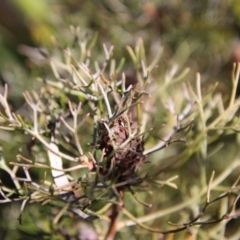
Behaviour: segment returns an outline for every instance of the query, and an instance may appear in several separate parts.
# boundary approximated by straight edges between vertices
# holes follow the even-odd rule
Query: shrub
[[[163,66],[161,60],[162,46],[158,48],[153,58],[145,55],[144,43],[139,39],[135,48],[126,47],[132,61],[132,71],[125,71],[124,58],[118,60],[113,58],[114,48],[103,44],[103,55],[98,55],[94,50],[95,36],[80,38],[78,28],[71,27],[73,38],[80,45],[79,49],[69,47],[59,48],[58,44],[52,54],[42,50],[32,49],[34,54],[40,54],[45,65],[51,67],[52,73],[38,79],[38,88],[32,91],[25,91],[23,95],[28,106],[24,112],[13,112],[8,101],[8,85],[0,96],[2,108],[0,121],[4,136],[9,133],[11,138],[27,139],[25,154],[19,153],[14,161],[7,161],[1,156],[0,168],[9,175],[12,181],[12,187],[2,179],[1,193],[1,203],[21,201],[19,219],[21,231],[36,237],[38,236],[65,239],[87,239],[82,234],[88,234],[88,239],[113,239],[116,233],[120,236],[143,235],[147,237],[149,233],[161,235],[179,233],[178,237],[185,233],[207,239],[214,235],[235,237],[239,234],[239,230],[232,232],[233,219],[240,217],[236,205],[239,196],[238,177],[232,172],[240,166],[239,156],[228,160],[224,167],[215,166],[217,157],[221,161],[224,139],[229,138],[228,148],[237,141],[233,138],[238,136],[238,120],[236,115],[240,102],[236,95],[240,68],[239,64],[234,64],[232,78],[232,91],[230,95],[223,95],[216,89],[217,85],[202,87],[200,74],[197,72],[195,88],[192,81],[187,81],[188,69],[178,69],[178,65]],[[93,223],[95,230],[82,223]],[[131,226],[138,226],[131,233]],[[228,181],[229,174],[233,174],[232,178]],[[226,186],[220,185],[226,181]],[[24,215],[25,208],[28,213]]]

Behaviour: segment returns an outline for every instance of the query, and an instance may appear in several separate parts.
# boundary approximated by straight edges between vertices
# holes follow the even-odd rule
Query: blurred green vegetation
[[[25,90],[38,89],[39,85],[35,78],[51,78],[53,74],[39,52],[34,47],[42,47],[50,54],[63,58],[58,52],[68,47],[78,56],[78,41],[88,36],[98,35],[91,59],[102,60],[102,44],[114,45],[114,58],[118,61],[125,57],[124,70],[129,81],[135,81],[136,73],[140,67],[132,62],[130,55],[126,49],[128,45],[134,48],[137,42],[141,38],[145,47],[147,61],[151,62],[156,54],[156,49],[160,46],[164,47],[160,61],[155,64],[159,66],[152,74],[155,81],[161,83],[166,73],[170,73],[177,67],[178,74],[186,68],[191,70],[184,79],[194,84],[197,71],[201,74],[202,92],[206,93],[212,84],[219,83],[217,89],[226,99],[230,96],[231,88],[231,75],[233,63],[240,61],[240,5],[238,0],[212,0],[192,1],[188,0],[148,1],[130,1],[94,0],[90,1],[58,0],[43,0],[39,1],[23,0],[1,0],[0,5],[0,85],[1,92],[6,82],[9,86],[9,101],[13,110],[19,112],[24,115],[28,114],[22,94]],[[209,180],[212,171],[216,170],[216,176],[227,168],[239,152],[239,135],[230,132],[219,134],[219,138],[213,140],[209,144],[207,157],[200,151],[188,153],[179,161],[162,172],[160,165],[170,161],[174,162],[175,156],[181,153],[185,146],[179,144],[173,145],[162,151],[153,154],[149,159],[151,163],[143,167],[162,179],[167,179],[175,175],[179,176],[177,181],[178,191],[173,190],[166,186],[161,187],[153,185],[150,194],[146,196],[145,192],[140,192],[137,197],[153,205],[152,209],[147,210],[141,205],[137,206],[129,193],[125,196],[128,206],[134,216],[142,216],[151,212],[156,212],[160,209],[166,209],[197,194],[199,190],[198,186]],[[23,216],[23,226],[18,225],[19,204],[0,205],[0,239],[64,239],[61,232],[73,230],[68,235],[74,235],[83,222],[79,219],[75,219],[71,214],[66,215],[59,226],[53,226],[51,221],[57,210],[48,206],[44,207],[36,204],[28,205]],[[15,160],[15,156],[19,153],[25,156],[29,156],[28,147],[31,137],[22,132],[13,134],[1,131],[0,139],[4,157],[9,162]],[[160,85],[154,94],[156,106],[148,106],[157,109],[156,113],[152,118],[153,124],[160,128],[161,124],[166,123],[168,117],[160,103],[164,97],[169,98],[174,97],[180,110],[182,100],[177,100],[180,84],[169,85],[167,91],[162,91]],[[189,214],[193,218],[193,213],[197,214],[204,201],[199,199],[185,211],[182,210],[171,215],[171,220],[168,215],[150,222],[155,228],[168,229],[167,221],[178,222],[189,221]],[[157,233],[150,233],[139,227],[122,228],[115,239],[159,239]],[[233,169],[232,174],[219,186],[214,194],[218,195],[228,189],[238,176],[239,169]],[[235,220],[219,227],[226,228],[226,239],[230,239],[237,229],[240,220]],[[70,34],[70,25],[81,27],[79,39],[74,39],[74,34]],[[165,238],[166,239],[187,239],[185,231]],[[224,202],[211,209],[212,216],[219,216],[218,208],[228,205]],[[210,228],[206,226],[200,232],[198,239],[205,239],[204,231],[211,232]],[[41,179],[43,171],[33,170],[33,173]],[[33,150],[40,154],[43,150],[40,145]],[[9,177],[1,171],[0,176],[10,182]],[[191,146],[191,139],[197,138],[190,133],[188,137]],[[83,130],[83,136],[91,131],[87,128]],[[56,92],[59,96],[54,96],[60,100],[65,97]],[[64,109],[65,100],[58,105]],[[199,128],[197,119],[193,128]],[[101,223],[95,228],[101,230]],[[165,135],[159,129],[159,135]],[[154,140],[150,138],[150,146]],[[221,239],[210,235],[214,239]]]

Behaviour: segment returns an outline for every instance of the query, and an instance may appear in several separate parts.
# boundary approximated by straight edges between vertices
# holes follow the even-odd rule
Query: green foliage
[[[229,72],[232,67],[227,62],[230,57],[229,39],[233,39],[235,25],[238,26],[236,2],[219,2],[219,8],[213,8],[210,1],[188,4],[180,1],[162,2],[157,6],[154,1],[141,5],[137,2],[117,1],[86,1],[78,4],[68,1],[63,8],[59,1],[51,1],[49,8],[52,14],[48,18],[44,11],[46,1],[42,3],[41,8],[30,8],[16,3],[35,28],[30,31],[35,43],[44,42],[48,49],[20,46],[19,51],[29,58],[25,62],[31,75],[5,60],[3,78],[7,82],[0,91],[0,119],[2,152],[0,163],[1,175],[0,202],[4,204],[0,212],[7,222],[0,222],[2,239],[85,239],[81,234],[87,233],[93,239],[98,239],[124,238],[159,239],[162,235],[175,239],[183,239],[191,235],[193,239],[238,239],[239,207],[239,155],[238,84],[240,69],[239,63],[233,65],[232,76]],[[50,32],[50,25],[55,27],[51,43],[43,37]],[[222,19],[218,24],[215,20],[216,16]],[[82,26],[91,27],[87,32]],[[70,25],[70,29],[65,27],[66,23]],[[228,11],[233,11],[229,18]],[[226,82],[226,75],[231,80]],[[99,37],[93,33],[97,30]],[[218,75],[219,84],[215,81]]]
[[[2,155],[1,168],[12,177],[14,188],[2,185],[1,192],[3,198],[1,202],[21,201],[19,221],[23,224],[22,231],[30,232],[24,225],[24,208],[32,203],[52,206],[45,211],[57,211],[56,216],[50,215],[51,226],[46,222],[52,231],[57,225],[59,234],[63,236],[71,234],[70,229],[66,233],[59,227],[64,219],[71,221],[72,216],[95,222],[97,234],[103,238],[105,230],[99,228],[103,219],[110,222],[108,227],[112,230],[115,219],[108,215],[108,209],[122,213],[114,229],[115,232],[127,226],[136,225],[151,232],[166,234],[186,229],[189,234],[201,235],[202,228],[194,228],[193,225],[206,225],[238,217],[235,207],[238,197],[237,187],[238,181],[226,187],[226,192],[217,194],[219,186],[239,165],[238,158],[231,160],[225,170],[218,172],[217,178],[214,178],[215,167],[207,169],[204,163],[209,159],[209,148],[223,136],[236,134],[239,127],[236,115],[240,102],[235,98],[240,69],[240,65],[234,65],[232,77],[232,91],[230,97],[226,99],[216,92],[216,85],[202,92],[200,74],[196,76],[196,91],[185,79],[188,69],[179,72],[176,66],[163,74],[162,82],[157,82],[155,64],[159,62],[162,50],[160,46],[154,58],[149,64],[141,38],[134,49],[127,47],[136,70],[134,85],[129,85],[129,78],[122,71],[122,61],[116,61],[113,57],[113,47],[103,46],[103,55],[98,62],[90,57],[94,36],[82,40],[78,54],[72,54],[72,48],[67,48],[55,55],[43,54],[46,61],[51,67],[53,74],[50,78],[37,78],[41,83],[37,91],[23,93],[25,100],[29,107],[25,115],[13,113],[8,102],[8,88],[6,84],[4,92],[0,97],[2,107],[1,120],[1,128],[13,135],[31,136],[28,145],[28,157],[18,153],[16,161],[11,161],[9,168]],[[145,149],[139,159],[128,151],[135,152],[142,135],[145,140]],[[215,217],[204,214],[212,204],[218,204],[223,210]],[[149,227],[144,223],[154,220],[165,228]],[[38,230],[45,234],[51,234],[43,227],[44,223],[39,219]],[[190,167],[199,168],[195,174],[182,174]],[[179,224],[174,226],[166,227],[167,219],[172,219]],[[158,201],[152,203],[150,195],[159,193]],[[186,216],[181,220],[177,217],[179,210]],[[161,151],[165,151],[162,157],[152,154]],[[72,27],[72,33],[77,35],[79,30]],[[120,132],[125,132],[126,137],[123,141]],[[21,168],[23,177],[17,176]],[[36,204],[36,209],[41,210],[42,206]],[[205,206],[201,209],[200,205],[205,201]],[[188,189],[181,187],[177,190],[184,183]],[[171,199],[177,194],[178,200]],[[165,109],[161,114],[158,108]],[[209,181],[209,174],[212,170],[213,172]],[[161,199],[161,190],[165,196]],[[220,151],[215,147],[212,151]],[[229,203],[221,199],[229,199]],[[230,200],[232,195],[236,200]],[[197,155],[199,160],[194,162]],[[157,220],[161,217],[161,224]],[[40,171],[31,171],[36,168]],[[161,99],[162,105],[158,104]],[[189,217],[192,213],[194,218]]]

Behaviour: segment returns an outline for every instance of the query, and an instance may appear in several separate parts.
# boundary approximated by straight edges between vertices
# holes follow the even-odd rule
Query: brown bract
[[[143,154],[144,148],[144,141],[143,136],[139,136],[138,125],[137,123],[132,121],[125,113],[109,123],[103,122],[100,123],[99,140],[99,148],[105,151],[104,159],[106,163],[106,168],[104,172],[109,174],[111,176],[116,176],[118,180],[116,181],[122,181],[127,179],[133,176],[136,168],[140,166],[143,162],[145,158]]]

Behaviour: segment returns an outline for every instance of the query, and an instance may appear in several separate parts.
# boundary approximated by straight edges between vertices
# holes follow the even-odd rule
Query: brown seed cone
[[[108,125],[108,130],[104,123],[101,123],[100,131],[99,148],[105,151],[106,168],[106,172],[109,172],[111,166],[116,166],[111,170],[114,176],[118,177],[118,181],[123,181],[133,176],[136,168],[140,166],[143,162],[145,158],[143,154],[144,148],[144,144],[143,137],[136,136],[136,137],[129,138],[130,130],[133,135],[133,131],[137,136],[138,133],[137,128],[137,124],[133,122],[129,119],[127,115],[122,115],[116,119]]]

